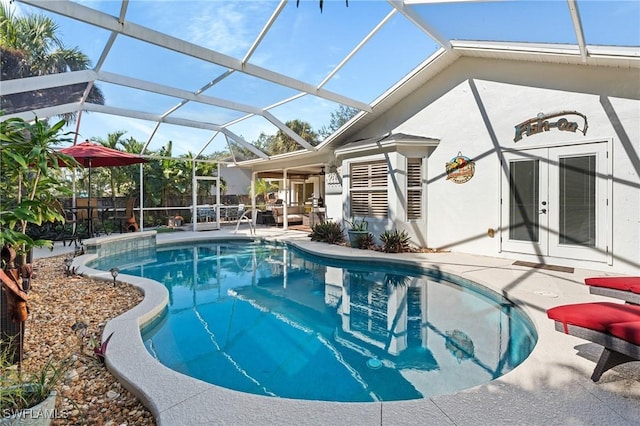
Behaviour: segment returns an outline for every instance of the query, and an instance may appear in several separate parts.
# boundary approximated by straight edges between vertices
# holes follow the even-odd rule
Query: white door
[[[608,243],[610,207],[608,201],[609,178],[608,174],[607,143],[587,144],[544,148],[505,153],[504,157],[502,197],[502,250],[539,255],[598,261],[606,261],[608,256]]]

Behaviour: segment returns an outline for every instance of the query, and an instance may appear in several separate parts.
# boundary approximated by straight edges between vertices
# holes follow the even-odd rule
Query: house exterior
[[[496,44],[458,46],[435,54],[424,66],[373,103],[373,112],[359,114],[314,152],[251,165],[255,172],[265,167],[302,167],[320,164],[326,167],[323,190],[328,218],[341,222],[354,217],[366,217],[372,234],[395,228],[407,231],[416,246],[622,274],[640,274],[640,55],[637,48],[602,48],[585,57],[557,46],[509,46]]]
[[[221,171],[221,177],[225,180],[226,186],[225,195],[243,198],[249,194],[249,192],[251,181],[250,173],[246,170],[235,168],[223,168]]]

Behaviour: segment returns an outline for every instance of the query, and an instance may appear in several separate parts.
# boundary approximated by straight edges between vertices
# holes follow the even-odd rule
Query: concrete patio
[[[572,273],[514,266],[513,260],[456,253],[407,254],[393,255],[310,242],[306,233],[272,228],[257,228],[257,237],[286,240],[309,251],[337,258],[346,256],[366,259],[391,258],[435,268],[474,281],[502,294],[523,307],[535,325],[539,336],[537,345],[527,360],[511,372],[489,383],[454,394],[419,400],[375,403],[335,403],[281,399],[245,394],[217,387],[172,371],[161,365],[146,352],[139,331],[140,326],[159,313],[167,300],[167,291],[155,282],[142,278],[119,276],[119,280],[126,281],[141,288],[146,299],[134,309],[109,322],[104,334],[115,332],[110,344],[107,362],[110,371],[152,411],[160,425],[252,424],[269,425],[439,425],[444,424],[467,425],[640,425],[640,361],[610,369],[596,384],[589,379],[601,351],[600,346],[555,331],[553,322],[546,317],[546,309],[558,305],[610,299],[591,295],[583,282],[585,277],[603,275],[596,271],[577,269]],[[156,236],[159,244],[250,235],[247,229],[234,234],[232,228],[216,231],[163,233]],[[74,264],[81,272],[111,280],[110,274],[80,266],[94,255],[76,257]],[[73,248],[55,246],[54,250],[36,251],[36,257],[73,252]]]

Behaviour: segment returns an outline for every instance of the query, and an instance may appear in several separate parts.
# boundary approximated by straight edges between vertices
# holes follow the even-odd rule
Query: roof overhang
[[[336,158],[342,157],[355,154],[360,154],[372,151],[379,151],[383,150],[396,149],[401,146],[416,147],[434,147],[438,145],[440,141],[436,139],[425,137],[400,133],[390,134],[378,137],[369,138],[357,141],[347,144],[340,148],[335,150],[335,154]]]

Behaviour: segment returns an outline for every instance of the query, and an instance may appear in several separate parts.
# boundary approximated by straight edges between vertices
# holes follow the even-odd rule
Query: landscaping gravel
[[[36,259],[34,263],[34,277],[29,295],[29,317],[25,323],[24,358],[22,369],[27,373],[41,367],[51,356],[56,360],[72,357],[75,361],[72,368],[66,375],[64,384],[60,386],[54,425],[155,425],[155,420],[150,411],[143,406],[138,398],[121,386],[94,354],[91,338],[100,343],[104,323],[137,305],[143,299],[142,295],[135,287],[119,282],[114,286],[112,281],[102,281],[79,276],[66,276],[64,260],[68,255]]]

